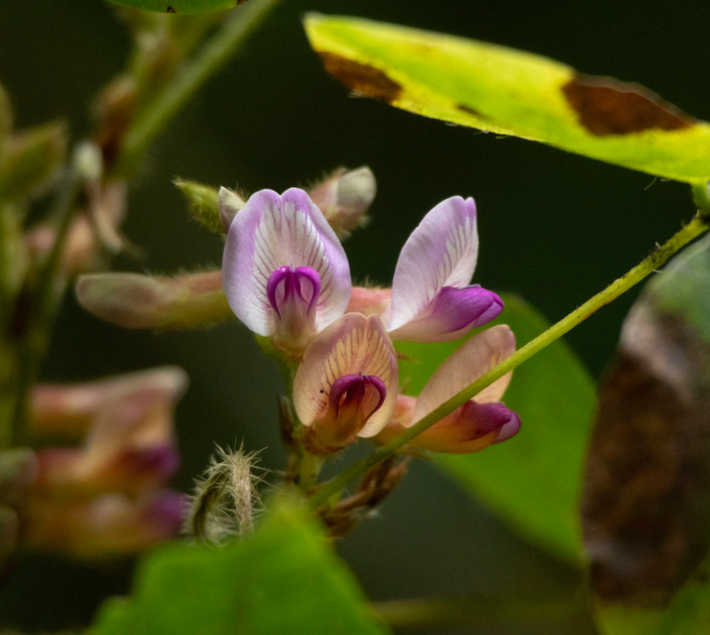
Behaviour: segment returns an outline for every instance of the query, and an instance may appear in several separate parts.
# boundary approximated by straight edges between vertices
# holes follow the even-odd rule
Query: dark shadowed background
[[[116,261],[116,268],[163,273],[219,265],[222,242],[189,220],[183,198],[170,182],[175,176],[251,190],[305,185],[337,166],[371,166],[380,185],[370,226],[345,243],[355,279],[389,283],[401,245],[425,212],[442,199],[455,194],[476,197],[481,248],[475,282],[492,289],[518,292],[554,322],[631,267],[693,215],[688,188],[525,141],[486,134],[414,116],[367,99],[355,99],[325,73],[309,47],[299,21],[306,10],[355,15],[486,40],[552,57],[584,71],[642,83],[693,115],[709,120],[707,31],[710,24],[710,4],[698,2],[492,2],[345,0],[284,0],[244,49],[201,91],[159,139],[131,193],[126,234],[144,256]],[[42,378],[53,381],[76,381],[168,363],[185,367],[192,384],[177,413],[184,466],[176,485],[186,490],[217,444],[264,448],[263,465],[279,470],[284,457],[277,435],[276,398],[281,385],[274,365],[261,356],[248,331],[236,323],[209,331],[160,335],[120,330],[91,318],[68,297]],[[575,579],[570,571],[522,541],[427,464],[419,463],[378,515],[340,545],[340,552],[355,570],[370,598],[524,592],[567,586]],[[127,34],[103,0],[56,0],[52,2],[0,2],[0,80],[12,97],[19,128],[66,116],[76,139],[90,131],[89,101],[123,66],[128,48]],[[79,626],[88,623],[102,597],[128,589],[131,565],[79,566],[39,556],[24,558],[0,595],[0,625],[32,630]],[[620,323],[633,300],[633,292],[581,325],[567,338],[594,375],[598,377],[616,344]],[[458,630],[487,634],[593,632],[588,622]]]

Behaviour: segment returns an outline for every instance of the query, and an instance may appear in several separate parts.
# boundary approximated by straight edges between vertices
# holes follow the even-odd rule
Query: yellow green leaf
[[[348,17],[308,14],[305,27],[312,47],[320,56],[327,70],[353,91],[418,114],[488,131],[536,140],[593,158],[656,175],[688,182],[710,179],[710,124],[693,118],[644,87],[609,78],[584,75],[567,65],[526,52],[474,40]]]
[[[195,14],[219,11],[232,8],[237,5],[245,2],[248,0],[109,0],[114,3],[154,12],[188,14]]]

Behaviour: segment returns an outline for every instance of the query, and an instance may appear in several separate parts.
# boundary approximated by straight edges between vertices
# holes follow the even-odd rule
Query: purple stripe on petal
[[[399,328],[390,332],[391,339],[421,342],[437,342],[453,340],[463,336],[471,329],[484,325],[499,315],[505,305],[498,295],[477,285],[473,285],[462,289],[456,289],[452,287],[444,287],[430,304],[428,308],[413,320]]]
[[[287,191],[281,196],[270,190],[263,190],[254,194],[234,219],[228,232],[223,261],[223,280],[225,293],[232,309],[240,320],[254,332],[266,336],[273,335],[276,329],[278,316],[269,297],[269,279],[276,270],[286,266],[295,271],[304,266],[311,269],[319,276],[320,288],[315,305],[315,327],[320,330],[343,314],[349,299],[351,286],[349,267],[343,248],[321,212],[310,200],[305,192],[294,188]]]

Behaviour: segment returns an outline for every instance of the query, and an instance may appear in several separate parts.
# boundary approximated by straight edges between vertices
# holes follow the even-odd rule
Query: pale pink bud
[[[237,213],[245,206],[246,201],[236,193],[224,187],[220,187],[218,198],[219,212],[219,216],[222,227],[225,233],[228,233],[232,222]]]
[[[234,317],[222,289],[222,278],[220,270],[171,278],[167,277],[154,277],[130,273],[103,273],[80,276],[76,286],[76,292],[79,303],[92,314],[117,326],[135,329],[147,328],[158,329],[191,329],[221,322]]]
[[[366,213],[372,203],[376,194],[376,183],[374,175],[368,166],[364,166],[347,172],[345,168],[339,168],[324,181],[309,191],[309,195],[313,201],[321,210],[336,234],[341,238],[346,237],[354,230],[365,225],[368,220]]]

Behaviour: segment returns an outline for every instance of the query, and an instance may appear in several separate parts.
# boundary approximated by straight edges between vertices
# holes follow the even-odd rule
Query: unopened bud
[[[245,206],[246,202],[242,197],[222,186],[219,191],[219,210],[220,220],[224,233],[228,232],[232,222],[237,213]]]
[[[221,219],[219,205],[219,194],[216,188],[198,183],[193,181],[186,181],[178,178],[173,181],[174,185],[179,188],[188,201],[190,213],[195,220],[212,231],[221,234],[225,232]]]
[[[340,238],[345,238],[354,230],[365,225],[368,221],[366,214],[376,194],[376,183],[374,175],[368,166],[364,166],[348,172],[343,167],[337,170],[322,183],[310,191],[309,195],[315,204],[319,207],[334,230]]]
[[[154,277],[129,273],[105,273],[80,276],[76,286],[76,293],[79,303],[92,314],[117,326],[134,329],[148,328],[157,329],[190,329],[216,324],[235,317],[228,304],[222,288],[221,271],[212,271],[173,278],[165,277]]]
[[[73,160],[73,165],[77,174],[82,180],[92,182],[98,181],[101,177],[103,170],[103,163],[100,149],[97,145],[91,142],[86,141],[78,144],[74,151]]]
[[[257,486],[262,480],[259,472],[264,472],[258,465],[258,452],[244,452],[242,448],[232,451],[218,448],[216,455],[212,457],[204,477],[195,484],[195,492],[191,499],[185,530],[196,538],[212,542],[219,542],[232,536],[246,537],[253,532],[255,510],[260,507],[261,501]]]

